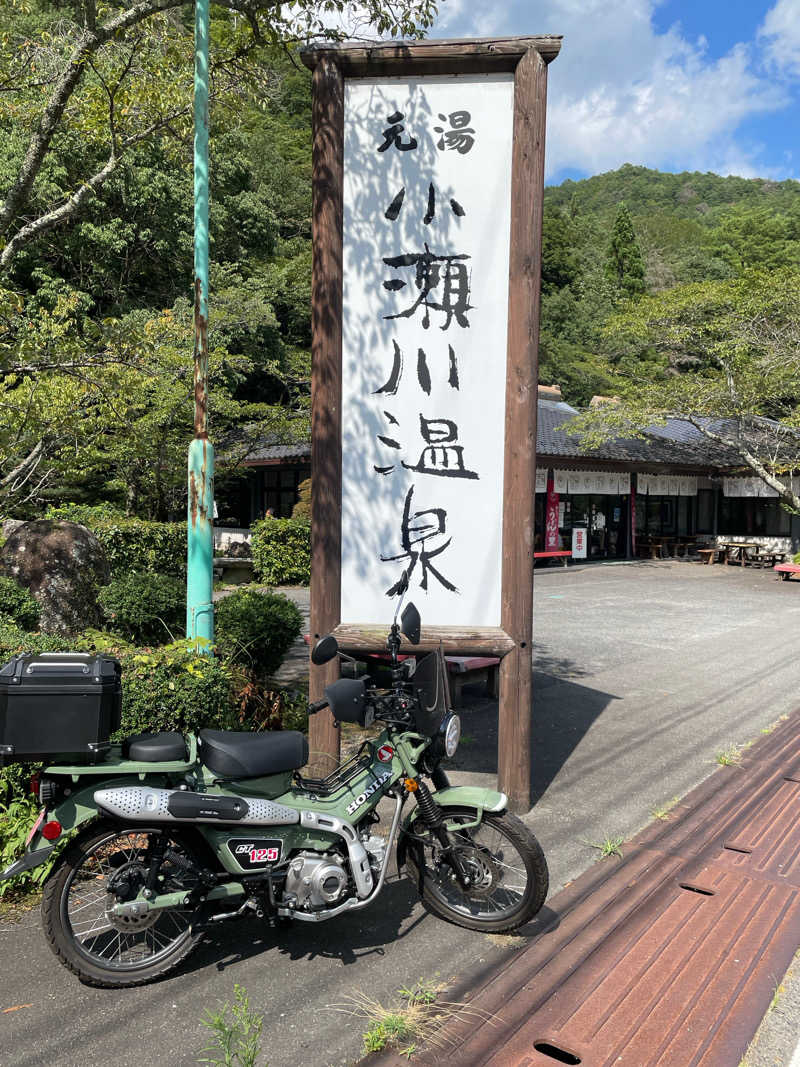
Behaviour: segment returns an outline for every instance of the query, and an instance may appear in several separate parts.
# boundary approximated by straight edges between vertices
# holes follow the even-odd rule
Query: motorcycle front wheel
[[[536,915],[544,903],[548,888],[548,870],[543,852],[535,836],[522,821],[510,813],[494,814],[484,813],[479,823],[474,808],[448,808],[443,811],[453,845],[470,876],[471,884],[469,890],[462,887],[437,838],[417,818],[406,844],[406,863],[417,880],[422,901],[427,910],[445,920],[466,928],[501,933],[517,929]]]
[[[87,984],[111,989],[144,984],[170,972],[191,953],[201,935],[194,927],[195,907],[166,908],[137,915],[118,915],[112,910],[117,903],[135,900],[145,886],[155,843],[165,848],[160,866],[157,893],[189,892],[197,886],[197,864],[185,836],[160,827],[105,825],[91,827],[73,841],[45,885],[42,902],[42,917],[45,934],[52,949],[66,967]]]

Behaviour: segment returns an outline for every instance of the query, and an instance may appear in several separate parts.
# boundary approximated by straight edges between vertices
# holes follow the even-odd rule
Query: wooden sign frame
[[[407,44],[353,44],[312,46],[301,51],[302,60],[313,72],[312,478],[311,640],[332,631],[344,651],[357,652],[385,650],[386,628],[341,623],[341,598],[343,190],[344,174],[344,79],[349,78],[514,72],[514,93],[504,463],[504,502],[502,528],[501,626],[488,628],[424,627],[418,651],[442,646],[447,654],[501,656],[498,746],[498,782],[516,811],[528,810],[530,806],[532,611],[539,309],[547,66],[560,52],[561,37],[539,36],[468,40],[431,40]],[[310,722],[310,743],[314,753],[338,757],[339,737],[330,715],[316,715]],[[338,663],[310,667],[310,700],[320,699],[323,688],[338,675]]]

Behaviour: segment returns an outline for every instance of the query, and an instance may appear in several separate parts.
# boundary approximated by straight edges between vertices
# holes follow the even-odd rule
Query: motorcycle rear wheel
[[[156,826],[103,823],[92,825],[71,844],[45,885],[42,902],[42,918],[45,935],[56,957],[86,984],[109,989],[143,985],[170,972],[193,951],[202,934],[193,927],[194,907],[164,909],[135,917],[117,917],[109,911],[120,899],[133,900],[144,886],[148,871],[148,852],[157,836],[166,841],[165,857],[160,866],[159,892],[191,892],[197,883],[195,858],[184,834]]]
[[[545,902],[549,879],[545,857],[536,837],[520,819],[510,813],[484,814],[479,825],[470,827],[477,815],[475,809],[461,807],[442,810],[458,850],[473,879],[473,886],[467,890],[463,889],[452,868],[442,856],[440,845],[417,819],[413,825],[414,837],[407,843],[407,862],[417,879],[423,904],[431,913],[444,920],[469,929],[500,933],[515,930],[535,916]]]

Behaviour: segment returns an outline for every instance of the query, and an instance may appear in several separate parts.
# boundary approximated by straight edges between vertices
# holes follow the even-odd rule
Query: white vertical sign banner
[[[540,468],[536,467],[535,486],[535,491],[538,493],[545,493],[547,490],[548,472],[549,474],[548,468]]]
[[[384,624],[394,612],[393,589],[405,568],[411,568],[410,593],[426,625],[500,626],[505,404],[514,75],[500,74],[346,80],[345,89],[343,245],[342,470],[342,622]]]

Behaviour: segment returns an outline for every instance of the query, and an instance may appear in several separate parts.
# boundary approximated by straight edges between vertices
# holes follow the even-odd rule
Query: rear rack
[[[327,776],[323,778],[315,778],[303,777],[299,772],[295,772],[294,777],[295,783],[301,790],[321,796],[327,796],[335,792],[363,771],[372,762],[370,742],[365,741],[351,758],[343,763]]]

